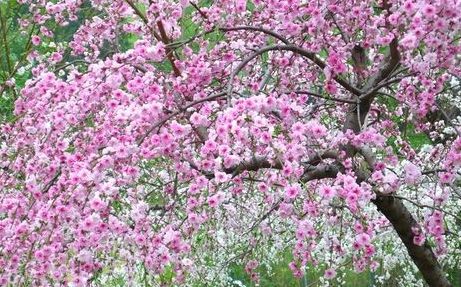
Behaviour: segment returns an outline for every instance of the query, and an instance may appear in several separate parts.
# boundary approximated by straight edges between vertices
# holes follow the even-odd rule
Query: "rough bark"
[[[422,246],[414,245],[412,227],[418,226],[415,219],[400,199],[390,196],[378,196],[373,202],[377,208],[390,222],[407,249],[408,253],[420,272],[427,284],[432,287],[443,287],[452,286],[433,252],[431,247],[425,242]],[[390,44],[390,51],[387,59],[383,64],[381,69],[369,79],[364,88],[364,94],[359,96],[357,104],[352,105],[346,117],[343,129],[344,131],[349,130],[359,133],[376,95],[379,89],[379,84],[389,78],[394,70],[399,65],[400,57],[398,50],[398,44],[395,38]],[[359,151],[351,145],[342,147],[348,157],[353,157],[357,152],[361,152],[368,164],[370,170],[373,170],[375,163],[374,155],[368,150],[363,150]],[[358,173],[358,181],[363,181],[366,177]]]
[[[390,196],[378,196],[373,202],[377,208],[390,222],[407,249],[408,253],[429,286],[434,287],[447,287],[451,285],[430,246],[425,242],[423,246],[414,245],[412,227],[417,226],[417,222],[400,199]],[[399,65],[400,57],[397,47],[397,41],[395,38],[390,44],[390,50],[388,58],[376,74],[369,78],[362,91],[340,78],[335,78],[336,81],[355,96],[356,104],[352,104],[344,122],[343,131],[350,130],[356,133],[360,132],[375,97],[380,88],[384,86],[382,82],[391,78],[394,71]],[[316,157],[307,163],[306,170],[300,181],[307,182],[311,180],[326,178],[334,178],[342,168],[340,163],[336,162],[332,164],[323,164]],[[235,176],[245,171],[254,171],[264,168],[281,169],[283,165],[279,160],[270,161],[262,156],[224,170],[228,174]],[[250,60],[261,53],[273,50],[285,50],[297,53],[308,58],[322,68],[326,65],[307,51],[292,45],[276,45],[266,47],[258,51],[245,61]],[[374,166],[374,155],[369,151],[359,151],[351,145],[347,145],[342,148],[347,157],[353,157],[357,152],[361,152],[365,157],[371,170]],[[366,176],[358,173],[358,181],[366,180]],[[213,178],[214,174],[207,174],[207,178]],[[326,157],[335,158],[336,154]],[[244,60],[242,67],[246,64]]]
[[[378,196],[376,200],[373,201],[377,208],[390,222],[405,246],[411,258],[418,268],[427,284],[432,287],[448,287],[452,285],[447,279],[443,270],[429,245],[425,241],[425,244],[421,246],[416,245],[412,242],[414,236],[411,228],[419,225],[400,199],[395,198],[391,196]]]

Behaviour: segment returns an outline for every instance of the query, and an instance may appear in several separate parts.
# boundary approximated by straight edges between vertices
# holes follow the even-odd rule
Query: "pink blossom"
[[[293,212],[293,208],[291,204],[285,203],[281,203],[279,208],[279,212],[281,217],[286,218],[290,216],[291,216],[292,212]]]
[[[398,177],[392,172],[388,171],[383,178],[384,188],[384,192],[388,193],[392,193],[393,192],[397,189],[399,184]]]
[[[444,172],[439,174],[439,178],[440,182],[444,184],[448,184],[452,182],[454,178],[454,175],[451,173],[448,172]]]
[[[331,52],[328,58],[327,63],[328,61],[329,66],[335,74],[340,74],[346,72],[346,67],[343,62],[343,61],[339,55],[335,52]]]
[[[358,246],[363,246],[369,244],[370,242],[370,237],[369,235],[365,233],[362,233],[356,236],[356,242],[360,245]]]
[[[56,63],[61,61],[62,59],[62,54],[58,52],[54,52],[51,56],[51,60],[54,62],[56,62]]]
[[[227,174],[223,172],[215,172],[215,178],[216,182],[220,183],[224,183],[230,180],[231,179],[231,175],[229,174]]]
[[[293,200],[297,197],[301,190],[300,186],[298,185],[290,185],[292,186],[287,186],[285,189],[285,198],[289,200]]]
[[[329,200],[335,196],[336,195],[336,191],[330,186],[323,185],[319,188],[319,192],[320,196],[321,196],[326,199]]]
[[[419,167],[410,162],[408,162],[405,166],[404,168],[405,172],[405,179],[406,183],[410,184],[414,184],[418,183],[422,175],[421,171]]]
[[[92,0],[92,18],[79,19],[87,1],[18,1],[30,11],[18,18],[18,35],[31,35],[32,49],[21,63],[16,56],[10,58],[13,72],[0,86],[6,96],[14,94],[14,109],[0,120],[0,271],[0,285],[37,284],[87,286],[89,279],[121,260],[127,286],[139,286],[138,278],[150,278],[154,286],[168,272],[171,285],[188,286],[215,267],[203,263],[203,258],[217,259],[221,251],[238,255],[243,249],[249,278],[257,282],[260,262],[271,263],[264,251],[278,248],[280,244],[291,248],[293,260],[288,266],[298,278],[311,266],[329,266],[324,275],[327,280],[335,278],[340,258],[351,258],[356,271],[376,268],[390,242],[399,248],[398,237],[381,236],[396,227],[392,218],[399,216],[400,224],[422,226],[405,237],[436,255],[433,267],[444,253],[448,263],[457,261],[446,232],[458,233],[451,215],[444,216],[447,208],[456,215],[453,184],[461,166],[461,143],[447,121],[431,117],[460,109],[457,102],[449,100],[459,74],[461,19],[458,7],[437,0],[387,1],[388,7],[379,1],[209,1],[132,1],[128,4],[105,0]],[[82,20],[68,44],[53,34],[76,20]],[[411,211],[412,220],[380,205],[390,203],[399,205],[404,196],[403,205]],[[414,136],[431,137],[421,146]],[[119,43],[123,34],[135,43]],[[219,286],[223,282],[203,282]],[[355,51],[360,44],[364,53]],[[423,167],[436,172],[422,172]]]
[[[413,242],[414,244],[419,246],[423,246],[423,245],[425,242],[425,236],[421,234],[417,235],[416,234],[413,238]]]
[[[424,15],[425,16],[429,18],[430,18],[434,17],[436,13],[436,9],[433,5],[429,4],[428,4],[424,6],[422,10]]]
[[[41,41],[41,38],[39,36],[35,35],[33,36],[32,36],[31,40],[32,44],[36,46],[40,45]]]
[[[332,268],[328,268],[330,269],[325,270],[324,277],[328,280],[330,280],[336,277],[336,270]]]

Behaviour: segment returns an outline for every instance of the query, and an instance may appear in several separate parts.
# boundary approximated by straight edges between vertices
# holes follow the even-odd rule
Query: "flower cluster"
[[[38,26],[40,33],[30,38],[35,50],[28,59],[34,63],[33,76],[26,84],[15,103],[16,121],[0,125],[0,284],[42,286],[66,285],[85,286],[109,269],[123,266],[124,274],[143,274],[143,280],[160,281],[172,273],[171,283],[185,286],[200,277],[213,282],[214,277],[204,276],[204,266],[221,270],[231,260],[239,260],[253,281],[258,281],[258,269],[276,249],[290,247],[294,258],[288,267],[300,278],[310,266],[326,266],[324,280],[337,280],[343,267],[351,264],[355,271],[376,270],[383,247],[396,242],[383,235],[393,228],[380,202],[403,202],[413,217],[409,223],[414,244],[421,247],[429,240],[435,241],[437,256],[444,256],[451,246],[446,234],[444,209],[457,208],[451,193],[461,161],[461,139],[448,138],[445,146],[428,141],[430,151],[426,152],[415,141],[433,130],[431,118],[439,109],[438,95],[446,91],[451,75],[461,75],[458,54],[461,48],[455,37],[461,32],[461,1],[344,1],[340,5],[333,1],[215,1],[205,8],[185,1],[127,1],[91,0],[96,16],[80,25],[71,42],[62,44],[48,58],[39,57],[41,45],[51,42],[50,22],[64,26],[76,20],[86,1],[47,1],[21,0],[33,16],[24,20],[24,26]],[[352,51],[358,43],[366,51],[360,74],[353,66]],[[121,48],[120,35],[130,35],[137,39],[131,48]],[[75,63],[65,63],[67,53],[83,62],[84,70]],[[134,286],[136,275],[126,278]],[[217,256],[224,251],[229,259]]]

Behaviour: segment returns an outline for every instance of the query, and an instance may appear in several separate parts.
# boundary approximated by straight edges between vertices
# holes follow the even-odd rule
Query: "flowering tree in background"
[[[102,275],[120,270],[131,283],[138,279],[159,284],[187,285],[199,278],[216,283],[224,265],[241,259],[249,276],[257,282],[259,265],[282,247],[292,247],[293,261],[288,265],[296,276],[302,276],[308,266],[325,266],[324,282],[338,279],[340,271],[351,265],[356,272],[377,268],[391,257],[408,257],[429,286],[451,286],[445,269],[457,266],[461,217],[458,172],[461,162],[461,141],[458,137],[458,89],[461,18],[461,0],[308,1],[297,0],[135,1],[131,0],[53,1],[17,0],[30,10],[19,22],[24,31],[31,31],[29,59],[32,75],[15,102],[14,120],[2,125],[0,187],[0,285],[25,286],[88,285]],[[65,26],[78,20],[83,8],[94,12],[74,34],[71,42],[57,42],[50,27]],[[120,41],[123,36],[133,41],[133,47],[125,49]],[[12,79],[2,85],[13,86]]]

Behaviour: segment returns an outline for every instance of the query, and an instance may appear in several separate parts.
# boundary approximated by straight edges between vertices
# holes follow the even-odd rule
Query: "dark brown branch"
[[[55,175],[53,177],[47,185],[43,188],[41,192],[43,193],[47,193],[50,189],[57,181],[59,178],[61,174],[61,169],[59,168]]]
[[[240,174],[245,171],[257,171],[260,169],[267,168],[280,169],[284,168],[282,162],[278,160],[270,161],[264,157],[256,157],[247,162],[243,162],[233,167],[226,169],[223,171],[229,174],[230,174],[234,177]]]
[[[403,203],[401,198],[395,196],[381,195],[378,194],[374,200],[372,201],[380,212],[388,219],[404,244],[411,258],[418,268],[427,283],[431,286],[449,287],[451,285],[443,271],[443,270],[427,241],[421,247],[413,243],[414,234],[411,228],[419,226],[415,219]],[[360,151],[364,157],[370,169],[373,170],[375,165],[376,159],[370,148],[362,148]],[[366,179],[362,175],[357,181],[362,181]]]
[[[394,195],[390,195],[390,196],[406,201],[419,208],[422,209],[426,208],[443,212],[445,214],[449,215],[458,221],[461,222],[461,217],[454,214],[453,213],[436,206],[433,206],[425,204],[421,204],[413,200],[402,196]]]
[[[179,77],[181,74],[180,70],[177,67],[175,63],[175,57],[171,50],[172,49],[167,46],[170,42],[165,30],[163,24],[161,20],[160,20],[156,22],[159,29],[161,38],[161,41],[165,44],[166,48],[165,49],[167,56],[167,57],[171,64],[175,76]]]
[[[370,97],[374,96],[380,89],[389,85],[395,83],[399,82],[405,78],[413,76],[416,73],[413,73],[400,77],[395,78],[387,81],[378,85],[365,94],[359,97],[360,100],[365,100]]]
[[[323,159],[328,158],[337,158],[338,156],[337,152],[333,151],[327,151],[322,154],[314,156],[307,161],[306,163],[309,167],[305,174],[303,178],[305,182],[315,179],[328,178],[336,175],[340,168],[338,164],[334,164],[318,165]],[[235,177],[245,171],[257,171],[264,168],[281,169],[283,168],[283,163],[279,160],[270,160],[264,157],[253,157],[250,161],[246,161],[239,164],[233,167],[224,170],[226,173],[231,174]]]
[[[125,1],[134,11],[137,16],[141,18],[141,19],[144,23],[152,32],[155,38],[159,41],[161,41],[161,36],[155,31],[152,28],[149,24],[149,22],[146,16],[139,9],[133,2],[132,0],[125,0]]]
[[[294,45],[272,45],[261,48],[253,53],[243,60],[231,74],[227,86],[227,93],[229,98],[233,91],[233,85],[234,79],[239,72],[252,60],[260,55],[270,51],[289,51],[302,56],[308,59],[318,66],[319,68],[323,69],[327,66],[323,61],[314,54],[298,46]],[[334,77],[335,81],[348,91],[357,96],[361,95],[363,92],[352,85],[348,82],[338,77]]]
[[[294,91],[294,93],[299,94],[303,94],[310,95],[315,97],[333,101],[338,102],[352,104],[356,104],[356,101],[354,101],[346,99],[333,98],[319,94],[313,92],[307,91]]]
[[[345,123],[343,127],[343,131],[350,129],[356,133],[360,132],[362,126],[369,111],[374,98],[378,91],[374,89],[384,80],[389,77],[399,64],[400,60],[400,54],[398,50],[398,42],[396,38],[394,38],[389,47],[390,51],[385,60],[382,64],[380,69],[373,75],[370,78],[364,88],[366,98],[359,99],[359,101],[356,105],[352,106],[347,115]],[[346,152],[350,155],[352,154],[354,149],[348,147]]]
[[[458,136],[461,136],[461,133],[459,129],[455,125],[452,121],[452,120],[445,111],[440,104],[436,101],[436,105],[439,111],[441,112],[442,116],[447,123],[455,130]]]
[[[340,171],[341,171],[341,167],[339,164],[335,163],[336,164],[325,164],[319,165],[312,169],[306,172],[302,177],[300,181],[304,183],[314,180],[318,180],[328,178],[335,178]]]
[[[133,2],[132,0],[125,0],[125,1],[134,11],[137,16],[141,18],[141,19],[144,23],[151,31],[155,38],[156,39],[161,42],[165,44],[166,48],[166,55],[172,66],[173,71],[175,76],[180,76],[181,74],[179,70],[175,64],[176,59],[169,46],[167,45],[171,42],[170,41],[165,31],[163,24],[161,20],[157,21],[157,24],[160,34],[155,31],[149,24],[149,21],[145,15],[139,9]]]
[[[397,38],[394,38],[389,45],[389,53],[386,58],[380,69],[372,76],[371,76],[366,85],[364,90],[368,92],[374,89],[384,80],[388,78],[399,64],[400,60],[400,54],[398,50],[398,42]],[[371,97],[375,94],[373,94],[368,97]]]
[[[316,155],[311,157],[307,162],[303,162],[303,164],[313,165],[317,165],[319,163],[324,159],[337,159],[338,157],[339,156],[337,151],[333,150],[328,150],[320,154],[316,154]]]
[[[207,19],[208,19],[208,16],[200,9],[201,8],[196,5],[198,4],[196,4],[192,1],[189,1],[190,4],[198,11],[202,18]]]
[[[407,249],[408,253],[416,265],[429,286],[435,286],[446,287],[451,286],[438,261],[427,241],[421,246],[414,244],[413,240],[414,236],[412,228],[419,226],[415,219],[400,199],[393,197],[377,195],[373,202],[377,208],[390,222]],[[400,61],[400,55],[398,49],[398,42],[395,37],[390,44],[390,51],[388,56],[377,73],[370,77],[365,86],[364,90],[368,93],[367,97],[362,99],[356,106],[349,110],[342,130],[352,130],[356,133],[360,132],[361,126],[369,111],[375,96],[379,89],[375,89],[380,85],[380,83],[388,78],[398,66]],[[371,150],[367,148],[363,148],[359,151],[364,156],[370,170],[373,171],[375,166],[375,156]],[[354,147],[347,145],[342,148],[348,157],[352,157],[358,151]],[[357,182],[364,181],[368,177],[363,173],[358,173]]]
[[[429,286],[440,287],[447,287],[451,286],[444,273],[442,268],[427,241],[421,246],[414,244],[413,240],[414,236],[412,228],[419,225],[400,199],[388,196],[378,196],[373,202],[377,208],[390,222],[405,246],[411,258],[416,265]]]
[[[214,27],[211,29],[194,36],[186,40],[169,44],[169,46],[175,49],[180,47],[193,41],[198,38],[216,31],[220,31],[226,33],[226,32],[239,31],[249,31],[260,32],[266,34],[275,38],[279,40],[285,44],[289,44],[289,41],[284,37],[279,34],[267,29],[251,26],[238,26],[234,27]]]
[[[219,31],[226,32],[239,31],[243,30],[250,31],[261,32],[265,34],[269,35],[279,40],[285,44],[289,45],[289,41],[284,37],[279,34],[267,29],[262,28],[258,27],[248,26],[237,26],[235,27],[230,27],[226,28],[222,27],[218,28]]]
[[[329,164],[320,164],[321,160],[325,158],[337,158],[337,153],[334,151],[327,151],[321,155],[316,155],[307,161],[308,165],[307,170],[300,181],[307,182],[311,180],[335,177],[337,173],[341,170],[341,166],[337,163]],[[265,157],[259,156],[255,157],[248,161],[244,161],[236,165],[229,168],[225,168],[223,171],[228,174],[230,174],[234,177],[239,175],[246,171],[257,171],[263,169],[276,169],[281,170],[283,167],[283,163],[278,159],[270,160]],[[190,166],[203,174],[209,179],[213,179],[215,175],[200,170],[195,164],[189,162]]]

